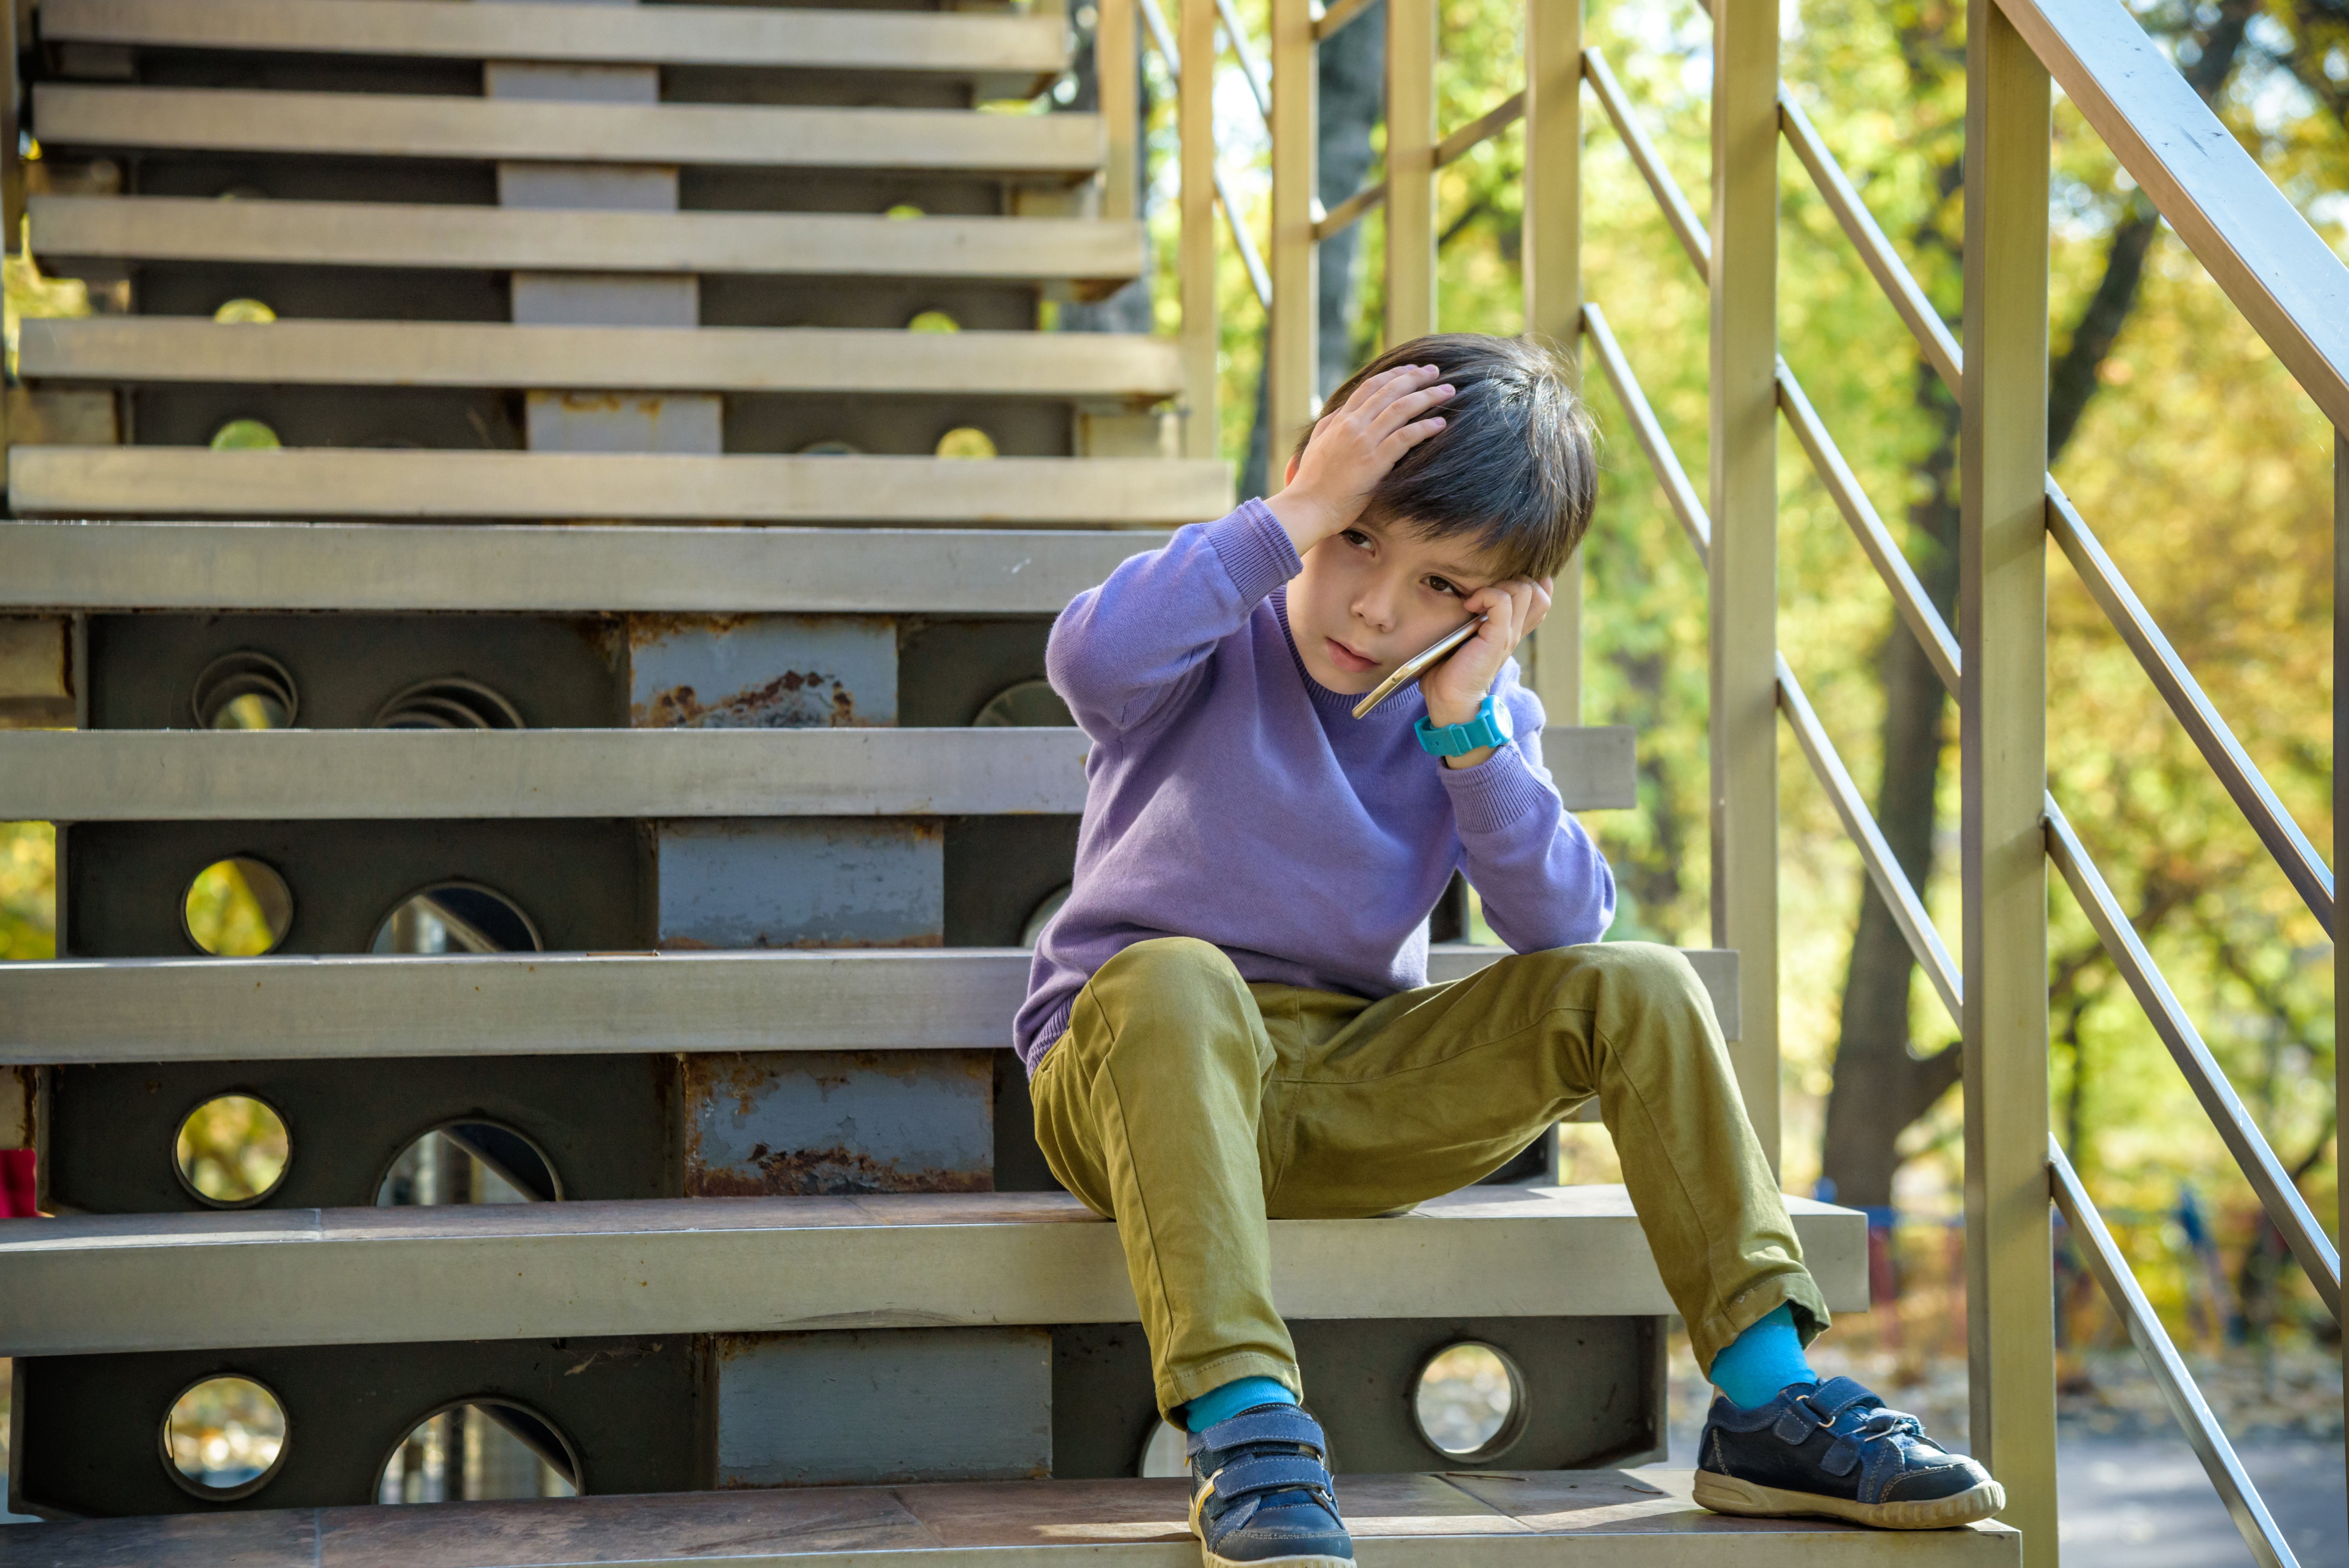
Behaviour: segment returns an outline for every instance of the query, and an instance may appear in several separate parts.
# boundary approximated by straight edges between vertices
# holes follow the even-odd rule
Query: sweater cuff
[[[1251,499],[1225,518],[1206,526],[1206,538],[1239,593],[1241,603],[1251,606],[1301,572],[1302,562],[1287,533],[1260,500]]]
[[[1444,780],[1451,798],[1458,827],[1463,833],[1488,833],[1506,829],[1538,809],[1563,810],[1559,798],[1530,769],[1524,754],[1513,741],[1500,747],[1481,765],[1464,769],[1442,767]]]

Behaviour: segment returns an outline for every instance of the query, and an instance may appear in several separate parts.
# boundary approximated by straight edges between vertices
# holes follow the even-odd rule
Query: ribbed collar
[[[1299,654],[1286,613],[1286,584],[1275,589],[1269,596],[1297,672],[1316,711],[1324,717],[1382,726],[1408,726],[1424,713],[1423,702],[1415,685],[1395,691],[1361,721],[1352,720],[1352,709],[1363,695],[1335,692],[1318,682],[1310,674]]]

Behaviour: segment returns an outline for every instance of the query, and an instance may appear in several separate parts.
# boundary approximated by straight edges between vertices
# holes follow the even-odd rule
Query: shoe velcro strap
[[[1296,1405],[1269,1405],[1248,1410],[1200,1432],[1190,1434],[1185,1449],[1193,1456],[1208,1449],[1227,1449],[1257,1443],[1288,1443],[1309,1448],[1318,1453],[1326,1453],[1324,1434],[1319,1423]]]
[[[1233,1501],[1255,1494],[1290,1489],[1305,1490],[1328,1494],[1332,1485],[1328,1470],[1318,1461],[1303,1456],[1256,1456],[1238,1459],[1220,1469],[1212,1479],[1212,1490],[1216,1498]]]
[[[1847,1377],[1837,1377],[1801,1396],[1803,1402],[1822,1413],[1831,1422],[1855,1407],[1864,1403],[1880,1406],[1882,1402],[1877,1395],[1856,1380]]]

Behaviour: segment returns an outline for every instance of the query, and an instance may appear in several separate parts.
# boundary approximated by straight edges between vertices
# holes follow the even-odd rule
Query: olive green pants
[[[1270,1298],[1268,1218],[1375,1217],[1475,1183],[1595,1094],[1662,1278],[1687,1326],[1701,1366],[1776,1305],[1790,1304],[1806,1339],[1829,1320],[1742,1103],[1723,1039],[1693,968],[1671,948],[1615,943],[1507,956],[1469,978],[1373,1001],[1300,988],[1245,983],[1228,958],[1206,942],[1174,937],[1138,943],[1109,960],[1079,994],[1068,1030],[1041,1058],[1032,1082],[1037,1137],[1055,1176],[1094,1211],[1115,1219],[1151,1350],[1157,1398],[1165,1412],[1239,1377],[1268,1376],[1303,1396],[1292,1341]]]

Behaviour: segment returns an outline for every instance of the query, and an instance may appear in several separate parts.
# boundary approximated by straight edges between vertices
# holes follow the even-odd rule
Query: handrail
[[[1255,53],[1253,45],[1230,0],[1216,0],[1216,8],[1258,109],[1259,115],[1268,124],[1271,113],[1269,75],[1263,62]]]
[[[1896,858],[1783,655],[1777,658],[1778,699],[1800,746],[1859,851],[1870,878],[1916,958],[1938,993],[1951,1021],[1962,1027],[1962,979],[1914,887]]]
[[[2059,1144],[2051,1136],[2048,1153],[2051,1196],[2078,1239],[2091,1269],[2140,1353],[2256,1560],[2267,1568],[2298,1568],[2295,1559],[2219,1424]]]
[[[2052,476],[2047,481],[2048,525],[2088,593],[2117,631],[2299,894],[2330,937],[2335,930],[2335,885],[2331,870],[2274,793],[2265,779]]]
[[[1858,793],[1857,788],[1782,654],[1776,663],[1777,700],[1809,762],[1858,850],[1869,875],[1954,1022],[1961,1020],[1961,980],[1923,904]],[[1656,477],[1702,561],[1709,562],[1710,520],[1599,305],[1586,303],[1582,324]]]
[[[1348,25],[1368,9],[1374,0],[1337,0],[1336,4],[1330,6],[1313,19],[1313,36],[1316,42],[1323,41]]]
[[[2047,480],[2049,527],[2077,574],[2308,907],[2330,935],[2335,930],[2335,886],[2333,872],[2275,796],[2256,765],[2051,475]],[[1782,127],[1844,229],[1954,396],[1962,382],[1962,353],[1806,117],[1781,89]],[[1918,624],[1901,585],[1888,577],[1905,617]]]
[[[1790,368],[1780,359],[1776,374],[1779,403],[1816,472],[1880,576],[1892,592],[1897,609],[1923,648],[1946,688],[1954,696],[1960,688],[1961,654],[1945,621],[1925,593],[1905,555],[1873,507]]]
[[[1962,349],[1898,253],[1803,110],[1781,83],[1779,96],[1782,129],[1833,214],[1953,396],[1958,394],[1961,378]]]
[[[1210,165],[1216,194],[1260,306],[1269,312],[1272,299],[1271,280],[1239,208],[1227,187],[1219,161],[1211,151]],[[1140,0],[1140,6],[1147,30],[1164,64],[1171,85],[1180,88],[1182,67],[1179,50],[1171,34],[1159,0]]]
[[[1526,94],[1522,88],[1492,108],[1442,139],[1433,150],[1432,166],[1436,170],[1444,169],[1524,117]],[[1383,177],[1363,185],[1332,209],[1328,210],[1314,220],[1313,237],[1318,243],[1343,231],[1385,202],[1389,191],[1389,181]]]
[[[1665,492],[1669,503],[1697,552],[1700,562],[1709,565],[1711,529],[1709,518],[1598,304],[1587,302],[1582,308],[1582,327],[1597,350],[1607,378],[1632,424],[1635,436]]]
[[[2263,171],[2117,0],[1997,0],[1999,7],[2176,232],[2335,427],[2349,430],[2349,270]]]
[[[2196,1029],[2051,793],[2044,801],[2047,849],[2100,939],[2257,1195],[2336,1320],[2341,1316],[2340,1262],[2335,1250]]]
[[[1711,286],[1711,242],[1704,226],[1661,163],[1660,155],[1640,123],[1603,54],[1594,46],[1583,50],[1583,70],[1603,108],[1703,282]]]

